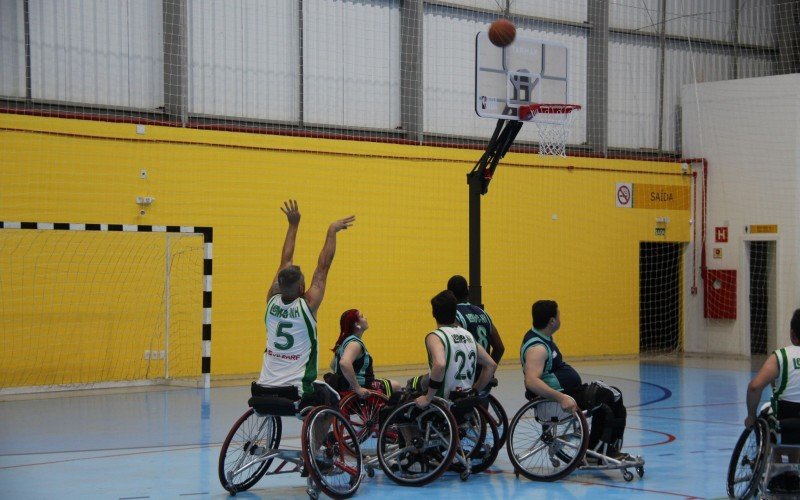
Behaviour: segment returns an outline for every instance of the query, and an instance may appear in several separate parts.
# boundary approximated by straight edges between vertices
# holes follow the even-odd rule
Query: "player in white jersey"
[[[483,347],[477,344],[469,332],[456,324],[457,299],[450,290],[444,290],[431,299],[432,311],[437,324],[437,329],[427,335],[425,341],[429,360],[430,372],[427,378],[427,383],[423,382],[423,388],[427,385],[426,393],[416,399],[417,406],[423,408],[429,405],[434,396],[449,398],[452,392],[484,389],[494,375],[496,364]],[[478,365],[482,367],[479,377],[475,381],[475,373]]]
[[[764,363],[759,371],[748,385],[746,397],[747,416],[744,422],[746,427],[753,426],[757,417],[757,407],[764,389],[767,385],[772,384],[773,395],[771,399],[772,413],[778,420],[790,418],[800,417],[800,309],[795,309],[790,322],[790,338],[792,345],[778,349],[771,354]]]
[[[253,394],[259,388],[295,387],[297,394],[282,393],[287,397],[298,398],[313,392],[311,383],[317,378],[317,362],[318,354],[316,314],[324,296],[327,277],[336,250],[336,233],[351,226],[355,220],[355,216],[350,216],[330,224],[310,286],[306,291],[304,277],[299,267],[293,264],[293,257],[297,232],[301,218],[296,200],[288,200],[281,209],[286,216],[289,224],[283,246],[280,265],[269,290],[265,318],[267,345],[264,353],[261,373]]]

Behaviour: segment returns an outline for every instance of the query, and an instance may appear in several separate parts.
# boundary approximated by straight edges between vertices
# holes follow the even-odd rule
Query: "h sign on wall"
[[[728,227],[715,227],[715,243],[728,243]]]

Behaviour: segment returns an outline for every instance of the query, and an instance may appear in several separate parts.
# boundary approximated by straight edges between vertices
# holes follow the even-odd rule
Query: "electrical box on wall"
[[[715,269],[706,271],[705,283],[704,306],[704,318],[725,319],[736,319],[737,305],[737,270],[721,270]]]

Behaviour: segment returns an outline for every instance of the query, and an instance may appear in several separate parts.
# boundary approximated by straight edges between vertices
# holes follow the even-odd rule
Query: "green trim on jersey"
[[[546,350],[546,361],[540,378],[551,388],[560,392],[564,390],[557,378],[552,372],[552,351],[548,344],[541,338],[541,334],[533,330],[535,336],[522,345],[520,351],[520,360],[524,374],[525,368],[525,355],[528,349],[537,344],[542,345]]]
[[[449,338],[442,330],[437,328],[437,329],[429,333],[428,335],[432,334],[441,340],[446,352],[445,355],[445,368],[444,377],[448,376],[447,375],[447,370],[450,365],[451,350]],[[444,384],[440,389],[438,389],[435,395],[439,397],[444,397]],[[432,359],[429,351],[428,356],[429,368],[432,368]]]
[[[779,365],[779,371],[780,375],[779,379],[779,383],[777,387],[773,387],[773,398],[778,400],[786,388],[788,381],[788,358],[785,347],[774,351]]]
[[[274,295],[268,299],[267,305],[264,316],[264,321],[265,329],[267,326],[267,319],[269,315],[269,311],[270,311],[274,302],[277,298],[279,295],[277,294],[275,295]],[[269,344],[268,341],[264,351],[265,353],[269,350]]]
[[[307,327],[311,347],[311,351],[307,362],[302,380],[302,391],[304,396],[313,392],[313,382],[317,377],[317,360],[318,356],[317,333],[314,323],[308,316],[312,313],[305,302],[305,299],[301,299],[300,310]]]

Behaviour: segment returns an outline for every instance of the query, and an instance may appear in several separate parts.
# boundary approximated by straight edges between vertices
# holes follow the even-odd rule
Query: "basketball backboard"
[[[518,120],[518,107],[537,103],[560,104],[569,103],[568,86],[568,49],[566,45],[556,42],[535,39],[522,36],[518,33],[514,41],[508,46],[501,48],[490,43],[487,32],[481,31],[476,36],[475,87],[475,110],[478,116],[486,118]]]

